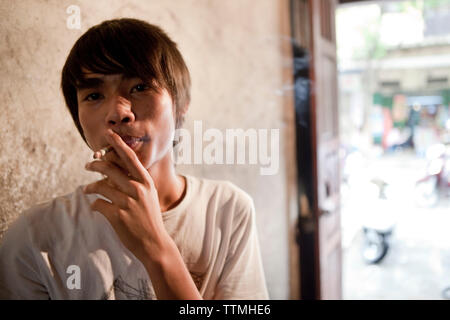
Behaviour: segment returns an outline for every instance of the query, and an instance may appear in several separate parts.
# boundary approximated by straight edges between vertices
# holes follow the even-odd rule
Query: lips
[[[130,148],[135,149],[137,148],[140,143],[144,140],[143,137],[124,136],[123,136],[122,139]]]

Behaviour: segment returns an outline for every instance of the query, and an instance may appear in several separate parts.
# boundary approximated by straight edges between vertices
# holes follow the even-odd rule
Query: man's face
[[[86,73],[86,78],[93,84],[86,88],[77,89],[79,119],[86,139],[91,148],[95,151],[107,146],[106,131],[110,129],[119,134],[126,143],[134,150],[144,167],[148,169],[155,163],[167,156],[168,152],[171,152],[175,128],[172,99],[166,89],[162,89],[158,92],[148,86],[140,78],[126,78],[121,75],[107,75],[92,73]]]

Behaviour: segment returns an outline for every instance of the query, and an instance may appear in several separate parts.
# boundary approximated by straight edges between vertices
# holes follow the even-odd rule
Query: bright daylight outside
[[[339,6],[336,13],[339,81],[339,97],[342,172],[341,177],[343,272],[343,299],[450,299],[450,121],[449,114],[450,92],[450,0],[422,1],[372,1]]]

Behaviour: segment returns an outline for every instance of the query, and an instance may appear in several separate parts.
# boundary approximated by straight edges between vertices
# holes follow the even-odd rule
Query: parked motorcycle
[[[415,191],[415,200],[417,205],[421,207],[434,207],[438,202],[441,197],[450,196],[450,145],[439,143],[429,147],[426,152],[427,163],[426,172],[423,177],[416,182]]]
[[[392,235],[395,223],[395,212],[393,212],[391,199],[392,195],[392,188],[390,183],[378,176],[374,178],[367,168],[366,164],[367,158],[361,151],[356,148],[342,148],[343,161],[342,162],[342,182],[341,191],[349,217],[346,218],[343,224],[347,234],[352,233],[345,240],[344,245],[348,245],[356,232],[363,231],[362,256],[364,261],[369,264],[375,264],[381,262],[388,253],[390,245],[390,236]]]
[[[390,243],[390,237],[393,232],[395,224],[395,217],[393,211],[392,204],[389,200],[388,189],[389,191],[390,186],[387,182],[379,178],[375,178],[370,181],[376,197],[372,203],[368,204],[369,210],[370,210],[363,221],[363,231],[364,239],[362,247],[362,255],[365,262],[369,264],[376,264],[382,261],[389,251]]]

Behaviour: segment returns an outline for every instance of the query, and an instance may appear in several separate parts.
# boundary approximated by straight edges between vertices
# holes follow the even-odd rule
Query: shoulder
[[[30,223],[34,223],[38,222],[46,224],[62,223],[63,224],[70,220],[77,220],[79,214],[89,207],[89,199],[82,191],[82,186],[78,186],[73,192],[64,195],[58,196],[50,200],[35,205],[24,212]]]
[[[234,218],[239,217],[244,218],[245,216],[249,217],[253,215],[255,210],[253,200],[250,194],[234,183],[228,180],[212,179],[187,176],[187,178],[191,180],[191,185],[193,189],[193,199],[203,201],[207,206],[207,210],[214,207],[214,211],[219,214],[233,215]]]
[[[88,220],[92,220],[92,213],[90,209],[90,203],[94,200],[83,194],[81,185],[72,192],[59,196],[37,204],[23,211],[17,219],[9,227],[6,234],[19,234],[23,232],[27,232],[32,242],[37,245],[42,245],[73,236],[77,227],[81,224],[85,225],[89,225]]]

